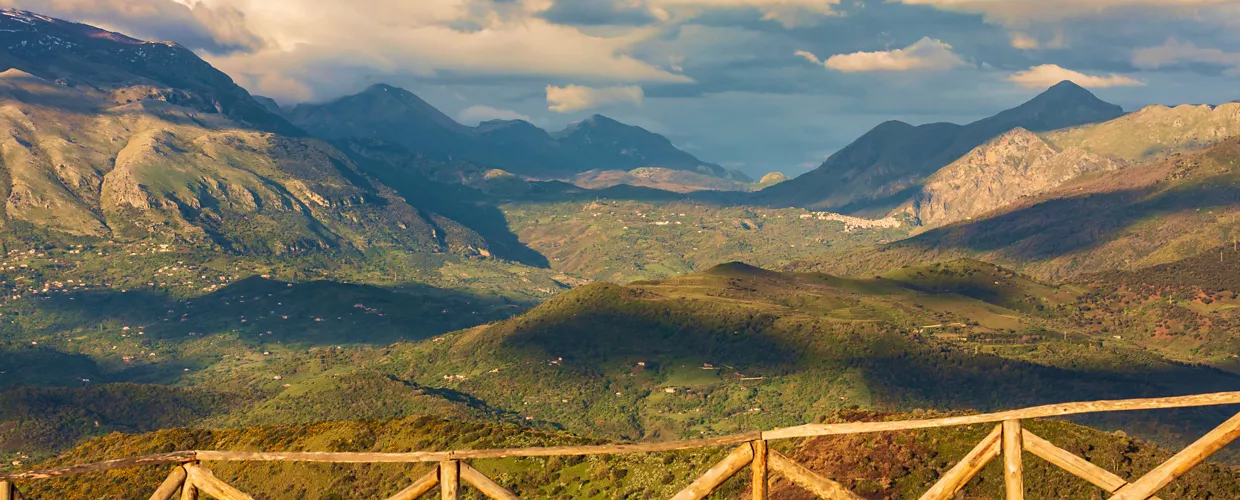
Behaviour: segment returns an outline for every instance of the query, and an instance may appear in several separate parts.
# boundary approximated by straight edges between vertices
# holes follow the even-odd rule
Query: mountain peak
[[[1102,110],[1115,110],[1123,112],[1118,106],[1103,101],[1087,89],[1069,80],[1065,80],[1052,86],[1029,101],[1021,107],[1032,105],[1055,106],[1086,106]]]
[[[1050,87],[1048,90],[1059,89],[1068,89],[1072,90],[1088,92],[1085,88],[1081,86],[1070,80],[1064,80]]]
[[[391,92],[406,94],[412,94],[408,90],[390,85],[385,83],[377,83],[371,85],[364,90],[363,90],[362,94],[382,93]]]

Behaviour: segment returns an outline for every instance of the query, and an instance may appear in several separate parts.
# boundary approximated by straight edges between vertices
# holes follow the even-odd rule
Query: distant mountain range
[[[1073,83],[1065,81],[1056,85],[1024,104],[970,124],[935,123],[917,126],[898,121],[889,121],[879,125],[830,157],[818,168],[795,179],[763,190],[757,199],[765,203],[784,206],[803,206],[840,212],[881,215],[907,201],[924,179],[988,141],[1015,128],[1041,132],[1114,119],[1123,115],[1122,108],[1100,100],[1088,91]]]
[[[240,253],[285,254],[324,249],[360,250],[387,246],[419,252],[492,255],[532,263],[546,263],[516,241],[497,209],[477,204],[482,193],[457,185],[469,180],[520,179],[493,173],[500,170],[531,178],[570,178],[586,171],[633,170],[646,167],[680,171],[727,184],[742,177],[678,149],[660,135],[597,115],[552,134],[523,121],[490,121],[473,128],[461,125],[408,91],[382,84],[324,104],[303,104],[286,111],[271,99],[253,96],[189,50],[174,43],[143,41],[93,27],[8,8],[0,13],[0,95],[17,112],[0,115],[0,153],[3,239],[170,237]]]
[[[571,124],[562,131],[550,133],[524,120],[492,120],[470,127],[458,123],[409,91],[384,84],[376,84],[359,93],[320,104],[300,104],[288,111],[287,116],[292,122],[317,136],[333,140],[364,138],[381,140],[440,162],[470,162],[489,169],[498,169],[533,178],[567,178],[590,170],[625,171],[648,167],[682,170],[718,177],[748,181],[743,175],[703,161],[677,148],[663,136],[599,115]]]

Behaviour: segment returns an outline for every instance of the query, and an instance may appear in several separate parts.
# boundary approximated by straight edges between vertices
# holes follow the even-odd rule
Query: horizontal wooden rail
[[[0,475],[0,480],[43,479],[87,473],[150,465],[171,464],[181,464],[195,461],[196,451],[178,451],[174,452],[110,460],[87,464],[75,465],[51,469],[12,473]]]
[[[762,439],[769,440],[829,435],[854,434],[947,427],[991,423],[1000,423],[1007,420],[1018,420],[1108,412],[1165,409],[1240,404],[1240,392],[1225,392],[1211,394],[1161,398],[1117,400],[1055,404],[1001,412],[935,419],[883,422],[844,423],[840,424],[810,424],[762,432]]]

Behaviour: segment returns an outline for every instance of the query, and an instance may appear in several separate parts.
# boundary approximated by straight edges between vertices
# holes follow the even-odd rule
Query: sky
[[[1240,99],[1240,0],[179,0],[0,0],[0,4],[94,25],[146,39],[175,41],[193,50],[253,93],[268,96],[283,104],[330,100],[380,82],[406,88],[469,126],[488,119],[525,119],[552,131],[597,112],[668,136],[676,145],[706,160],[758,176],[768,171],[802,174],[877,124],[894,118],[916,124],[943,121],[966,123],[1016,105],[1065,78],[1130,111],[1149,104],[1219,103]]]

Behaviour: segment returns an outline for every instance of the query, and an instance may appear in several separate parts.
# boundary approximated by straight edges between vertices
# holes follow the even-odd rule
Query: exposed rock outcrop
[[[930,176],[916,195],[892,214],[906,213],[918,219],[926,227],[936,227],[972,218],[1017,201],[1023,197],[1047,191],[1079,176],[1094,172],[1116,170],[1123,166],[1122,162],[1076,148],[1058,150],[1034,133],[1022,128],[1017,128],[988,142]]]

